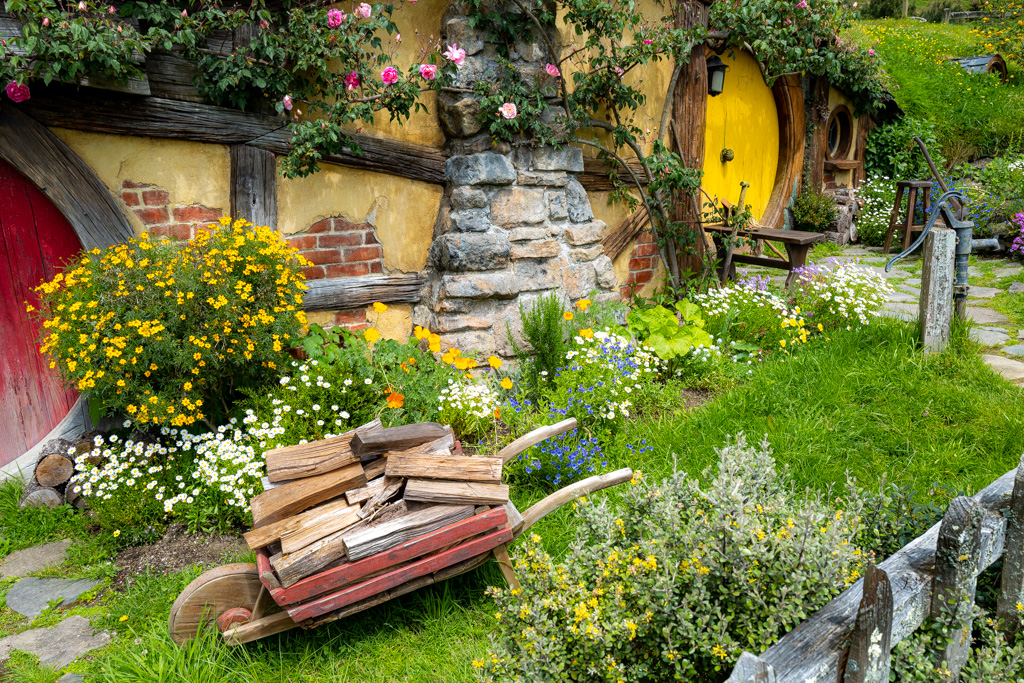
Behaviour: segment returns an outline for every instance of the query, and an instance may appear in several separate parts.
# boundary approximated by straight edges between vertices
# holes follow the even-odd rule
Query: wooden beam
[[[356,429],[332,438],[270,450],[264,453],[269,481],[275,483],[319,475],[358,462],[358,458],[352,453],[350,443],[358,430],[371,431],[381,430],[382,426],[379,418]]]
[[[447,426],[432,422],[423,422],[388,428],[377,431],[357,432],[352,439],[351,444],[352,451],[359,456],[370,455],[401,450],[407,450],[445,438],[450,432]],[[389,457],[388,467],[390,471],[391,463],[391,457]]]
[[[305,294],[302,307],[307,311],[324,310],[342,310],[368,306],[375,302],[390,303],[416,303],[420,301],[426,278],[418,275],[403,275],[399,276],[367,276],[347,278],[333,278],[307,281],[308,289]]]
[[[611,191],[615,189],[617,183],[635,189],[636,185],[630,173],[615,162],[610,162],[601,158],[587,157],[584,161],[584,172],[578,176],[578,180],[587,191]],[[634,159],[626,159],[627,163],[632,170],[640,180],[642,185],[647,185],[646,173],[641,162]],[[608,174],[613,170],[616,182]]]
[[[805,121],[805,107],[802,87],[798,74],[778,78],[772,88],[772,93],[779,116],[779,156],[775,177],[775,182],[766,208],[759,221],[760,226],[770,228],[782,227],[785,217],[785,209],[800,182],[804,159],[806,134]]]
[[[286,154],[291,151],[289,121],[282,117],[243,111],[196,102],[154,97],[143,97],[58,85],[34,89],[32,99],[22,105],[24,110],[37,120],[49,126],[113,134],[187,140],[217,144],[245,144],[277,154]],[[441,185],[445,184],[444,165],[447,157],[442,150],[397,140],[376,138],[365,134],[349,133],[350,137],[362,151],[361,155],[353,151],[327,155],[322,162],[379,172]]]
[[[230,197],[231,217],[245,219],[257,226],[277,227],[276,166],[274,156],[271,152],[243,144],[232,144],[230,150]]]
[[[509,487],[505,484],[422,479],[409,479],[403,496],[404,500],[431,503],[450,504],[503,505],[509,501]]]
[[[604,237],[601,242],[605,255],[614,260],[649,224],[650,216],[645,207],[640,206]]]
[[[320,503],[342,495],[347,491],[365,484],[366,480],[361,466],[357,463],[328,473],[289,482],[261,494],[252,499],[251,506],[255,528],[263,527],[301,512]]]
[[[428,454],[392,452],[387,460],[386,473],[388,477],[408,477],[462,481],[469,482],[500,483],[502,476],[502,459],[494,457],[442,456]]]
[[[107,187],[102,183],[89,166],[60,139],[13,104],[6,102],[0,111],[0,157],[22,173],[49,198],[68,220],[85,249],[103,248],[126,241],[134,236],[133,230]]]

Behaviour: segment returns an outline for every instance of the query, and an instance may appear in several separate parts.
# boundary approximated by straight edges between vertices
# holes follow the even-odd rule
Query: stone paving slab
[[[1009,320],[1006,315],[988,308],[973,306],[968,306],[966,310],[967,317],[977,323],[983,324],[992,323],[1007,323]]]
[[[1018,357],[1024,357],[1024,344],[1015,344],[1017,345],[1008,346],[1003,348],[1002,351],[1011,355]]]
[[[968,292],[968,298],[983,299],[991,298],[1003,292],[1001,289],[992,287],[970,286]]]
[[[883,309],[880,314],[886,317],[896,318],[908,321],[912,321],[917,319],[919,314],[919,306],[916,304],[893,302],[884,304]]]
[[[17,551],[7,556],[0,565],[0,578],[8,578],[21,577],[63,563],[66,558],[67,551],[71,544],[70,540],[65,539]]]
[[[63,668],[82,655],[92,650],[104,647],[111,642],[110,634],[105,631],[94,632],[87,618],[77,615],[68,618],[52,628],[33,629],[19,634],[0,639],[0,662],[7,661],[12,650],[19,650],[38,655],[41,664],[57,669]]]
[[[70,580],[51,578],[38,578],[30,577],[22,579],[8,591],[5,598],[6,606],[26,617],[35,618],[47,608],[49,602],[60,599],[60,607],[71,606],[79,596],[95,587],[100,582],[95,580]]]
[[[970,329],[970,338],[977,343],[987,346],[999,346],[1009,341],[1009,336],[1005,330],[1001,328],[987,328],[980,327]]]
[[[1023,362],[997,355],[986,354],[981,357],[993,370],[1009,381],[1018,381],[1024,379],[1024,362]]]
[[[921,278],[917,277],[913,277],[906,280],[903,284],[912,286],[916,287],[920,287],[922,283]]]
[[[896,285],[896,289],[899,290],[905,291],[905,292],[919,296],[920,294],[920,288],[906,283],[901,283]]]
[[[891,302],[904,302],[902,303],[918,302],[920,297],[919,293],[915,295],[906,292],[896,291],[888,296],[887,300]]]
[[[994,269],[993,274],[997,277],[1007,277],[1019,274],[1022,270],[1021,266],[1007,265]]]
[[[1017,294],[1024,293],[1024,282],[1012,282],[1008,290],[1008,293],[1013,294]]]

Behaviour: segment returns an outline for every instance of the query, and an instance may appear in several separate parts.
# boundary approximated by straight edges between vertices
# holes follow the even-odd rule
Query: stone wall
[[[556,148],[520,148],[504,154],[485,152],[451,157],[446,164],[447,187],[428,262],[429,282],[422,305],[415,308],[412,321],[442,335],[443,344],[487,354],[512,355],[509,333],[521,344],[520,306],[528,308],[540,295],[554,291],[568,304],[587,297],[618,298],[617,281],[610,259],[604,255],[600,243],[606,224],[594,219],[587,195],[574,176],[583,170],[582,151],[577,147]]]

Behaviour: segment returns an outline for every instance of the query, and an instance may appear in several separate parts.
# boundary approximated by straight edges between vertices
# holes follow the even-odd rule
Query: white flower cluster
[[[441,391],[438,398],[440,411],[452,410],[463,415],[484,419],[491,418],[499,406],[499,398],[488,385],[480,383],[469,383],[459,382],[450,379],[448,386]]]
[[[856,190],[856,197],[864,203],[857,214],[856,223],[858,232],[865,243],[875,243],[881,245],[888,227],[891,213],[896,194],[895,182],[888,177],[878,174],[874,174]]]
[[[786,303],[782,298],[767,290],[757,289],[747,283],[741,282],[719,289],[710,289],[704,293],[693,296],[692,301],[703,309],[704,313],[708,316],[723,316],[753,307],[774,310],[780,318],[788,318],[799,317],[795,311],[790,311]]]
[[[820,316],[833,316],[849,323],[855,321],[867,326],[870,317],[878,316],[880,310],[893,290],[884,277],[861,266],[848,262],[837,264],[833,269],[799,280],[799,287],[803,290],[805,295],[816,299],[814,306]]]

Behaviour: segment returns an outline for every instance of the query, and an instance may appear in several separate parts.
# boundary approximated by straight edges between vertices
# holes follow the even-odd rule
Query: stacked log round
[[[72,442],[62,438],[53,439],[45,443],[40,450],[32,478],[26,486],[18,507],[41,506],[54,508],[66,503],[82,510],[87,507],[86,501],[81,497],[79,487],[69,483],[76,471],[76,462],[92,450],[92,440],[95,433],[87,433]]]

